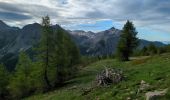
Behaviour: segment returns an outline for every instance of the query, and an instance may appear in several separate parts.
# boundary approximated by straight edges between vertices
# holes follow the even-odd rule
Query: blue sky
[[[102,31],[113,27],[121,29],[127,20],[131,20],[134,24],[137,29],[139,38],[145,39],[153,41],[170,41],[170,0],[114,0],[0,0],[0,20],[4,21],[8,24],[12,26],[18,26],[23,27],[24,25],[36,22],[40,23],[43,16],[50,15],[52,24],[58,24],[67,29],[74,30],[96,31]]]
[[[159,31],[158,29],[158,31],[145,28],[139,28],[137,29],[138,33],[138,37],[144,39],[152,41],[164,41],[162,42],[170,41],[170,34],[167,32]]]
[[[98,21],[94,23],[82,24],[77,25],[69,27],[68,28],[68,29],[77,30],[93,31],[96,32],[106,30],[112,28],[110,27],[114,27],[121,30],[124,24],[113,22],[115,21],[109,20],[101,20],[103,21]],[[143,39],[153,41],[170,41],[170,34],[167,32],[166,32],[159,30],[150,29],[146,27],[137,27],[136,29],[138,33],[138,37],[141,39]]]

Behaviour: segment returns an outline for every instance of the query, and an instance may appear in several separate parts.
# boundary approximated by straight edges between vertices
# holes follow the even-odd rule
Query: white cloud
[[[149,27],[158,30],[167,31],[165,32],[170,32],[170,28],[167,28],[167,26],[170,26],[170,5],[170,1],[166,0],[128,0],[130,1],[124,0],[0,0],[0,4],[6,4],[6,7],[0,6],[0,12],[10,12],[25,15],[33,17],[30,19],[26,19],[21,21],[17,21],[14,19],[6,19],[0,16],[1,19],[11,24],[18,24],[23,26],[24,25],[28,23],[37,22],[41,21],[41,17],[46,15],[48,14],[51,18],[53,23],[57,23],[64,26],[76,25],[77,24],[89,23],[97,21],[106,19],[110,19],[117,22],[124,22],[124,21],[129,19],[134,21],[135,25],[139,27]]]

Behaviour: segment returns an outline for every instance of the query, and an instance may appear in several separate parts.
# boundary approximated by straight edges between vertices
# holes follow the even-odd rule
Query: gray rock
[[[163,96],[167,93],[168,89],[165,89],[161,91],[157,91],[157,90],[153,92],[148,92],[144,95],[146,95],[146,100],[154,100],[158,97],[162,97]]]
[[[141,80],[139,88],[137,92],[138,95],[140,92],[145,90],[149,88],[150,87],[149,83],[147,83],[143,80]]]
[[[131,100],[131,97],[127,97],[127,99],[125,100]]]
[[[142,79],[139,90],[142,91],[147,89],[151,86],[143,80]]]

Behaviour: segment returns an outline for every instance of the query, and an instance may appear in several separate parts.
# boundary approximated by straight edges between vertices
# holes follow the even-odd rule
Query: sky
[[[127,20],[132,20],[138,32],[138,38],[154,41],[170,41],[170,0],[0,0],[0,19],[7,23],[9,25],[22,27],[27,24],[35,23],[36,22],[40,23],[43,16],[50,15],[52,24],[58,24],[65,28],[65,29],[76,30],[94,31],[95,32],[105,30],[114,27],[122,30],[123,25],[125,24]]]

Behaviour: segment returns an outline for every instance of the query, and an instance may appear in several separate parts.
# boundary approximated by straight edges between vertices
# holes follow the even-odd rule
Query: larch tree
[[[9,85],[9,91],[11,94],[13,98],[18,99],[22,98],[22,97],[30,95],[31,91],[33,90],[32,87],[33,82],[32,79],[31,75],[32,71],[32,62],[30,58],[23,52],[21,52],[19,56],[19,58],[18,62],[16,66],[14,75],[11,77]]]
[[[50,55],[52,48],[52,43],[51,43],[53,40],[53,36],[52,38],[53,34],[53,31],[50,23],[50,19],[49,16],[46,16],[42,18],[42,32],[40,42],[40,46],[39,44],[38,51],[39,51],[38,54],[39,58],[42,64],[42,68],[44,69],[43,78],[44,76],[44,81],[46,85],[47,90],[51,88],[52,86],[50,83],[50,81],[48,75],[48,70],[50,66],[50,57],[51,53]]]

